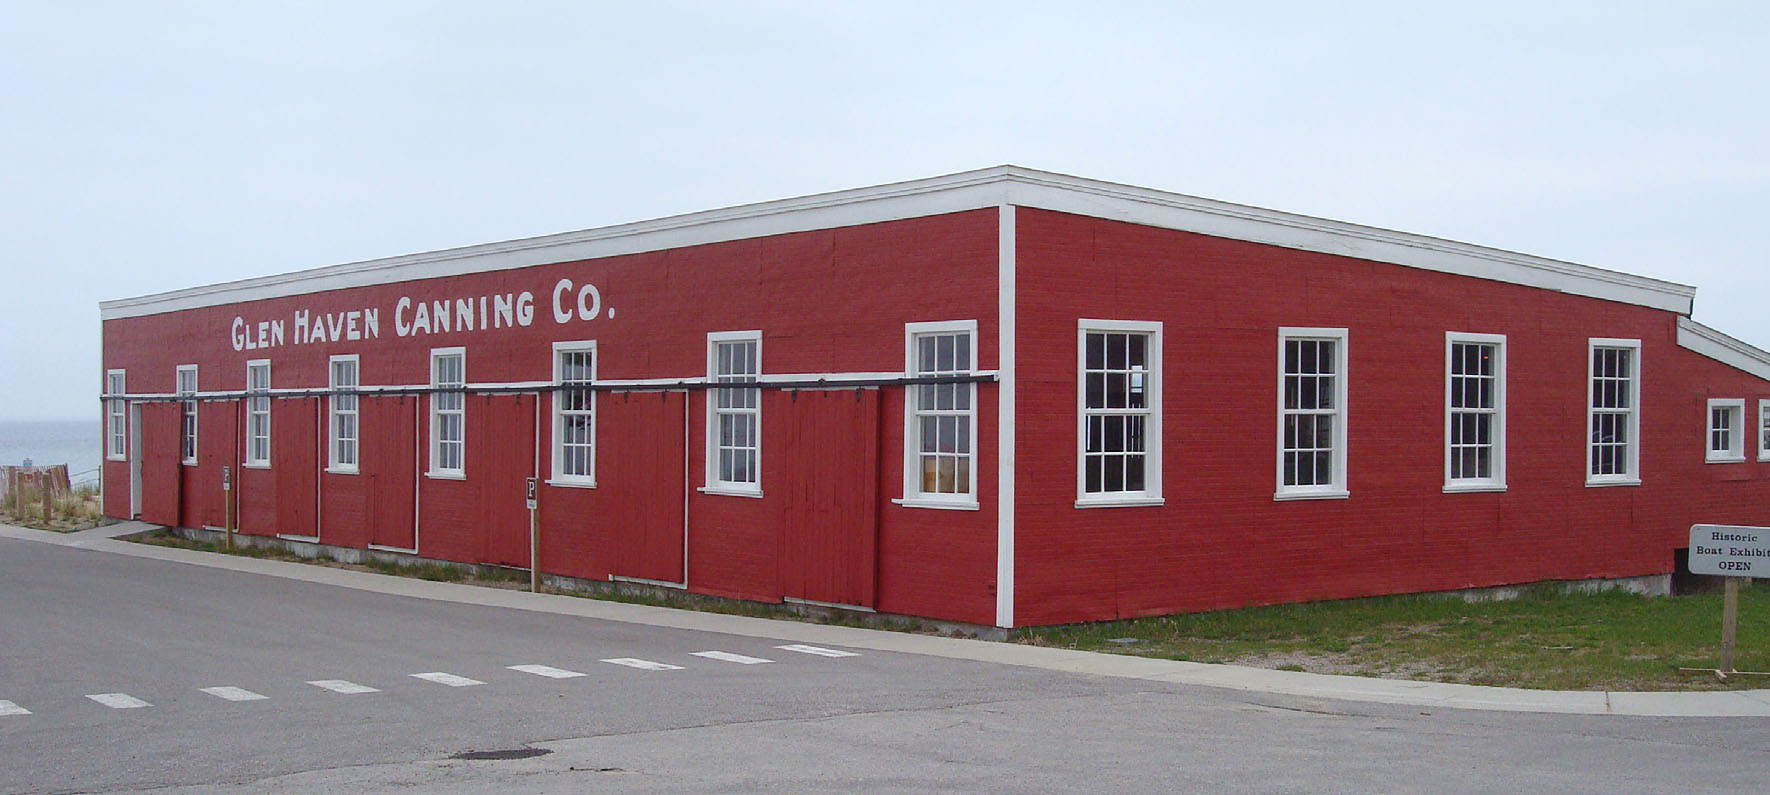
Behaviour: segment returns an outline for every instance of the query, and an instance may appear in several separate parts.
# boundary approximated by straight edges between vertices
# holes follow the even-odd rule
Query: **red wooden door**
[[[598,437],[605,444],[597,451],[596,476],[600,488],[608,488],[610,508],[606,516],[587,517],[587,523],[601,527],[613,540],[612,574],[662,582],[680,582],[684,575],[682,508],[684,500],[684,393],[630,393],[598,395]]]
[[[365,436],[360,452],[363,475],[368,481],[369,544],[402,551],[415,548],[415,496],[421,463],[418,447],[421,442],[420,414],[423,401],[415,396],[366,397],[359,401],[359,425]]]
[[[143,521],[176,527],[180,522],[181,482],[181,408],[179,403],[163,402],[141,404],[141,444],[142,488],[141,517]]]
[[[876,598],[879,390],[800,391],[780,421],[789,422],[786,476],[782,478],[781,589],[783,596],[823,603],[872,607]],[[778,487],[764,484],[771,498]]]

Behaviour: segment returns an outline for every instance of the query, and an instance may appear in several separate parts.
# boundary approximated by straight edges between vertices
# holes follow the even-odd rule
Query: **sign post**
[[[526,504],[530,514],[531,556],[531,592],[538,592],[539,577],[538,572],[538,518],[537,514],[538,500],[538,487],[537,478],[528,476],[525,480],[526,498]]]
[[[1722,618],[1722,645],[1719,667],[1713,672],[1723,680],[1737,674],[1766,675],[1770,673],[1735,671],[1734,666],[1739,584],[1743,578],[1770,578],[1770,528],[1761,527],[1699,524],[1691,527],[1688,566],[1692,574],[1725,576]]]
[[[231,492],[231,466],[223,466],[222,471],[222,490],[224,494],[224,520],[225,542],[226,549],[231,552],[233,548],[233,502]]]

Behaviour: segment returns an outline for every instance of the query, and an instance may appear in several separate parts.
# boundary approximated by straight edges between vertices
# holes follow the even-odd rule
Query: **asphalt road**
[[[1027,791],[1492,792],[1770,791],[1770,719],[1689,719],[1467,712],[1268,696],[899,653],[819,647],[835,656],[779,648],[788,640],[685,630],[403,597],[239,572],[0,538],[0,792],[271,791],[575,792],[580,791]],[[463,761],[455,753],[532,747],[551,752],[527,760]],[[332,679],[375,689],[346,694],[309,683]],[[455,686],[413,674],[448,674],[480,683]],[[509,666],[547,666],[556,677],[527,672]]]

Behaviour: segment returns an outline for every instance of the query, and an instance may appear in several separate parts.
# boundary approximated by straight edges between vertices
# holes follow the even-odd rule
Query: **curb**
[[[1272,694],[1423,707],[1541,713],[1675,717],[1770,717],[1770,690],[1659,692],[1549,691],[1333,675],[1179,661],[751,617],[413,579],[291,562],[239,557],[120,541],[116,537],[159,528],[142,522],[125,522],[67,535],[0,524],[0,537],[284,578],[386,594],[654,626],[1003,664],[1055,671]]]

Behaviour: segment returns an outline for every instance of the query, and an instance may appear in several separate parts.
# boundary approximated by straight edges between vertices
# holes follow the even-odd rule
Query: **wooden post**
[[[1719,674],[1723,679],[1734,672],[1734,663],[1736,624],[1738,605],[1739,577],[1729,577],[1724,580],[1724,599],[1722,619],[1722,644]]]
[[[45,524],[46,526],[53,520],[53,495],[50,486],[50,479],[46,471],[38,474],[36,479],[41,490],[42,504]]]

